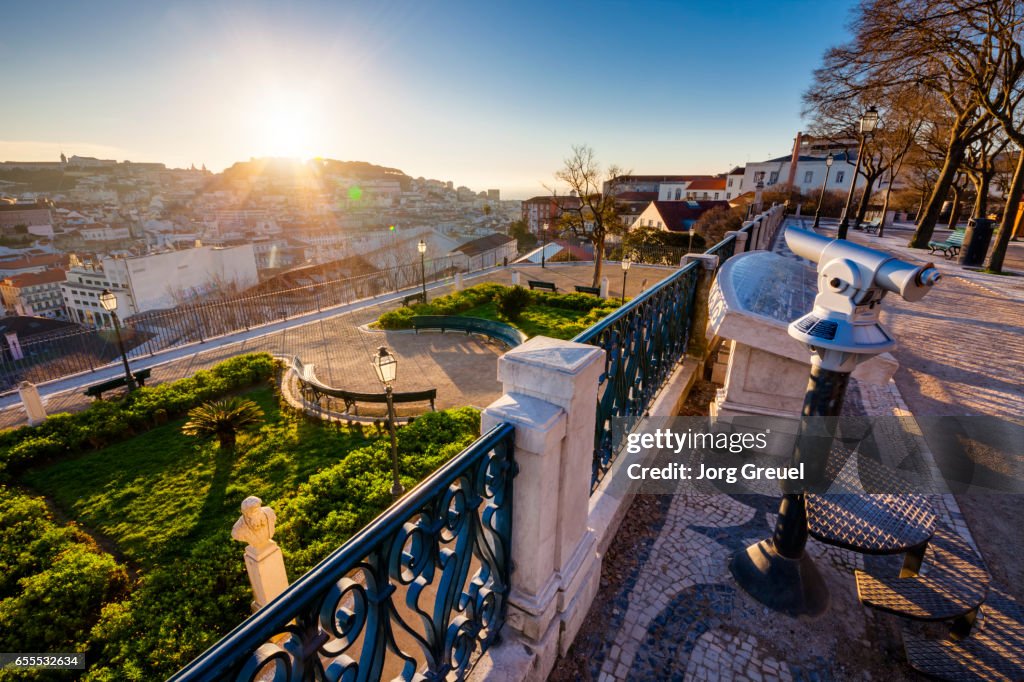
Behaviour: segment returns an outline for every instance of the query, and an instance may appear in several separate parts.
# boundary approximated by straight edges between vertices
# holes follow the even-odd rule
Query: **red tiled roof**
[[[68,254],[39,254],[15,259],[0,261],[0,269],[7,270],[18,270],[44,266],[54,266],[67,267],[69,259]]]
[[[7,277],[2,280],[3,284],[20,288],[45,284],[65,281],[66,277],[65,270],[55,268],[37,272],[23,273]]]
[[[724,201],[655,201],[653,203],[667,229],[676,232],[688,230],[690,224],[706,212],[717,207],[729,207],[729,203]]]
[[[725,191],[726,187],[726,178],[702,178],[691,181],[685,191],[700,190]]]

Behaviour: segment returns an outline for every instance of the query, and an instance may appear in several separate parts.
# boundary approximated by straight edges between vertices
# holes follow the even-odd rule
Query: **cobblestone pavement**
[[[360,329],[385,311],[399,307],[404,292],[344,308],[345,312],[315,313],[265,328],[214,339],[190,348],[172,349],[152,357],[131,360],[133,369],[152,367],[150,385],[186,377],[230,357],[247,352],[264,351],[283,356],[299,356],[305,363],[314,363],[317,377],[329,384],[353,390],[374,391],[380,387],[368,359],[377,346],[387,345],[400,360],[396,392],[438,388],[438,409],[464,405],[484,407],[500,395],[500,385],[496,379],[496,359],[504,350],[501,344],[459,334],[415,334],[407,332],[377,332]],[[587,264],[550,264],[545,268],[529,265],[493,270],[466,280],[466,286],[487,281],[510,284],[513,270],[520,271],[523,284],[529,279],[554,282],[560,291],[572,291],[575,285],[590,286],[594,266]],[[121,374],[119,363],[92,373],[39,386],[48,414],[84,409],[90,401],[83,393],[84,387]],[[637,265],[629,269],[626,294],[631,297],[672,273],[672,269]],[[16,393],[0,399],[0,429],[25,424],[26,416]],[[604,270],[610,281],[609,297],[622,296],[622,276],[618,263],[609,263]],[[428,287],[431,298],[454,290],[451,282]]]
[[[732,553],[772,535],[779,500],[775,496],[678,494],[658,497],[662,513],[652,517],[653,537],[630,547],[613,547],[610,553],[633,552],[636,565],[604,586],[588,617],[607,625],[592,629],[569,654],[574,661],[584,661],[584,677],[605,680],[922,680],[905,662],[897,618],[862,607],[857,600],[853,569],[890,575],[898,570],[900,557],[871,557],[810,541],[807,549],[822,572],[831,594],[830,610],[818,619],[785,617],[771,613],[738,587],[727,566]],[[928,371],[927,365],[913,365],[924,354],[949,368],[936,377],[946,401],[934,400],[952,413],[1022,414],[1020,388],[995,362],[1007,348],[1024,350],[1020,316],[1012,296],[966,278],[946,277],[921,307],[894,304],[887,320],[903,346],[899,359],[909,365],[903,372]],[[851,381],[844,414],[867,416],[909,416],[912,412],[901,393],[902,384],[872,385]],[[928,497],[941,525],[954,530],[977,547],[955,496],[947,494]],[[909,433],[899,443],[931,459],[926,440]],[[1019,368],[1024,356],[1019,350],[1010,367]],[[567,679],[567,671],[556,671],[556,679]],[[982,390],[970,391],[970,383],[982,384]],[[788,251],[780,242],[776,249],[785,255]],[[972,357],[963,358],[969,346]]]

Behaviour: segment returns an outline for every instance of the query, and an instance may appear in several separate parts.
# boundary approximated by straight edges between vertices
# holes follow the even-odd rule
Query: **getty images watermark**
[[[756,494],[777,495],[781,492],[882,493],[892,494],[981,493],[1024,493],[1024,458],[1020,457],[1020,443],[1024,441],[1024,422],[986,417],[901,418],[897,417],[737,417],[729,418],[689,417],[655,418],[613,419],[611,440],[615,455],[598,473],[607,493],[692,494]]]

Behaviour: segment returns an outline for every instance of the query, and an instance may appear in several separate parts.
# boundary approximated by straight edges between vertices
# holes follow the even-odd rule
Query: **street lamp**
[[[392,496],[396,500],[403,495],[405,491],[399,479],[399,465],[392,385],[396,378],[397,372],[397,359],[388,350],[385,346],[380,346],[376,355],[372,357],[371,362],[379,380],[385,387],[389,429],[391,442],[393,477],[393,485],[391,491]]]
[[[837,239],[846,239],[849,225],[849,213],[862,162],[863,151],[867,135],[873,132],[878,122],[879,116],[876,108],[872,106],[865,111],[860,120],[860,139],[855,170],[847,200],[837,234]]]
[[[815,229],[819,228],[820,214],[823,198],[830,172],[830,169],[834,161],[834,155],[830,152],[827,156],[825,161],[826,165],[826,175],[822,185],[814,220],[813,227]]]
[[[422,238],[418,243],[417,247],[421,257],[421,275],[422,291],[423,303],[427,303],[427,296],[425,282],[425,254],[427,247],[425,242]]]
[[[120,325],[116,310],[118,303],[116,295],[106,288],[99,296],[99,301],[104,310],[110,313],[114,326],[123,364],[125,375],[127,388],[130,393],[137,388],[135,380],[131,373],[120,330]]]
[[[547,233],[549,225],[547,222],[544,222],[542,226],[542,233],[543,237],[542,242],[542,268],[545,268],[545,255],[546,249]]]
[[[630,259],[624,258],[621,262],[621,266],[623,273],[623,280],[622,297],[620,306],[624,304],[625,300],[626,286],[626,280],[628,271],[631,265]]]

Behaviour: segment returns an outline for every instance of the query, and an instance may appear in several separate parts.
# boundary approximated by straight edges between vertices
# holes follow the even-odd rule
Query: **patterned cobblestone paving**
[[[807,546],[831,590],[831,611],[819,619],[793,619],[771,614],[736,585],[727,567],[732,553],[772,534],[779,498],[757,495],[678,495],[662,496],[666,511],[655,539],[642,547],[639,565],[625,578],[615,595],[603,641],[587,640],[582,658],[589,661],[590,677],[603,680],[888,680],[921,679],[904,661],[895,618],[866,609],[858,603],[852,572],[856,569],[889,576],[898,570],[900,557],[869,557],[811,541]],[[1024,344],[1024,331],[1014,325],[1013,298],[966,279],[948,277],[942,282],[946,292],[929,317],[897,307],[888,317],[902,343],[912,347],[937,326],[973,305],[973,298],[995,296],[1003,307],[994,311],[1002,339]],[[852,380],[844,414],[867,416],[911,416],[895,381],[881,387]],[[975,544],[954,495],[929,496],[940,523]],[[963,405],[962,398],[985,414],[993,414],[992,400],[1002,400],[1012,388],[988,366],[989,391],[954,396],[956,405]],[[964,351],[960,339],[941,339],[928,348],[945,360]],[[912,434],[898,445],[930,459],[926,440]],[[992,361],[992,338],[978,348],[977,366]],[[589,617],[607,617],[609,604],[595,604]],[[1006,410],[1024,412],[1013,400],[1024,400],[1018,387]],[[971,366],[952,362],[958,372],[971,372]],[[984,312],[968,313],[964,328]],[[968,334],[966,342],[978,344],[980,337]],[[787,255],[788,249],[779,243],[777,251]]]

